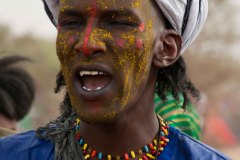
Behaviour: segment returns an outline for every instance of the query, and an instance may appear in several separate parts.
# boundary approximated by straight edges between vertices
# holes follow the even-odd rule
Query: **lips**
[[[87,99],[91,99],[100,98],[100,96],[107,96],[113,90],[113,75],[111,71],[108,66],[102,65],[89,65],[87,66],[78,66],[75,70],[75,76],[76,74],[74,81],[76,91],[80,94],[81,97]]]
[[[91,71],[83,70],[79,72],[80,79],[81,85],[83,90],[91,92],[100,90],[107,86],[110,82],[111,80],[111,76],[107,73],[99,70]]]

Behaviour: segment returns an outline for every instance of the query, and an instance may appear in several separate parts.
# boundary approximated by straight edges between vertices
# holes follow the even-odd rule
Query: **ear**
[[[182,40],[180,35],[174,30],[170,29],[171,30],[164,30],[156,37],[153,48],[153,55],[154,53],[153,60],[153,64],[158,68],[163,68],[169,66],[175,62],[176,62],[180,55],[181,48],[182,44]]]

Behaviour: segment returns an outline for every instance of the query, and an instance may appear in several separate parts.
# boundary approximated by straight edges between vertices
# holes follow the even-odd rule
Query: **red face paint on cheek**
[[[75,37],[73,36],[71,36],[68,40],[68,45],[72,45],[75,41]]]
[[[145,29],[145,27],[144,23],[142,23],[139,25],[139,29],[142,33]]]
[[[143,47],[143,40],[141,39],[137,39],[136,41],[136,45],[137,49],[142,49]]]
[[[120,47],[124,47],[125,43],[125,42],[123,39],[119,39],[116,41],[116,45]]]
[[[93,23],[97,13],[96,4],[94,4],[90,10],[91,17],[90,18],[86,29],[86,33],[83,40],[83,45],[82,50],[84,51],[82,51],[85,56],[88,56],[90,54],[88,46],[89,42],[89,38],[92,31],[92,29]]]

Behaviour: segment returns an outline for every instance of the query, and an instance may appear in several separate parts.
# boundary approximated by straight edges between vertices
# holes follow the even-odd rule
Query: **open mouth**
[[[89,92],[99,91],[103,89],[109,85],[112,79],[112,76],[109,74],[105,72],[97,70],[90,71],[86,70],[81,70],[79,73],[79,77],[82,89]]]

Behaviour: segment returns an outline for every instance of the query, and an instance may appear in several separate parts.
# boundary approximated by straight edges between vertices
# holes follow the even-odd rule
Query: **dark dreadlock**
[[[84,160],[83,153],[81,152],[81,148],[77,141],[75,139],[75,132],[73,131],[74,125],[75,115],[73,111],[72,110],[72,106],[69,97],[68,93],[66,93],[63,102],[62,102],[60,107],[61,115],[54,121],[47,124],[46,126],[38,128],[36,131],[36,136],[41,139],[50,140],[55,143],[55,160]],[[58,93],[65,84],[65,83],[62,72],[60,71],[57,75],[55,93]]]
[[[34,84],[32,79],[30,75],[24,70],[20,68],[15,67],[11,66],[18,62],[23,61],[30,61],[29,59],[24,57],[18,56],[11,56],[0,59],[0,113],[6,116],[7,118],[16,120],[18,121],[22,119],[29,111],[31,107],[34,98],[35,90]]]
[[[198,100],[199,100],[200,95],[199,91],[198,91],[190,80],[186,73],[186,66],[183,58],[180,56],[178,60],[172,65],[166,68],[161,69],[158,71],[156,89],[155,89],[157,94],[158,94],[161,99],[166,100],[166,94],[168,93],[172,93],[175,99],[179,101],[179,93],[183,94],[184,102],[182,106],[183,109],[186,109],[187,104],[190,103],[189,95]]]

